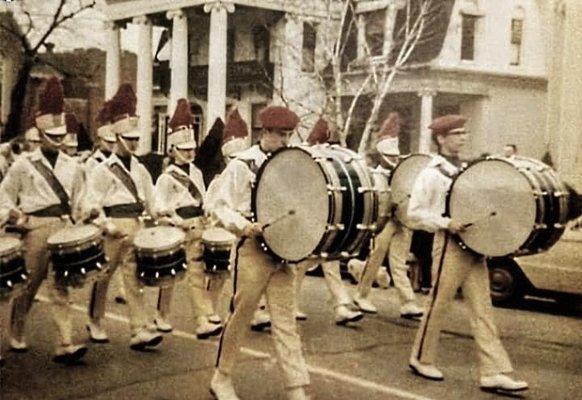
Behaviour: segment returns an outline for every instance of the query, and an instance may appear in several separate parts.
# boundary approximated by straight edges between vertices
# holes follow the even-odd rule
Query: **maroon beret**
[[[278,106],[269,106],[261,111],[259,118],[263,128],[268,129],[278,129],[291,130],[295,129],[299,122],[299,117],[292,111],[286,107]]]
[[[435,119],[428,127],[428,128],[432,130],[433,135],[442,134],[446,134],[453,130],[464,128],[466,119],[463,115],[458,115],[450,114]]]
[[[314,126],[307,139],[308,144],[312,145],[326,143],[330,139],[330,135],[328,123],[321,117]]]
[[[399,137],[401,127],[401,123],[400,116],[397,112],[391,112],[385,120],[384,120],[382,125],[378,134],[378,138],[393,137]]]

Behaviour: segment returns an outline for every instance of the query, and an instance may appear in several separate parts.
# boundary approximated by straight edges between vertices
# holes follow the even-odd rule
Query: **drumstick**
[[[476,219],[469,223],[462,225],[466,228],[473,226],[475,224],[480,222],[497,215],[497,211],[493,211],[487,215],[481,217]]]
[[[295,214],[295,210],[290,210],[285,213],[274,219],[273,219],[262,226],[262,229],[264,229],[278,222],[279,222],[285,218],[286,218]]]

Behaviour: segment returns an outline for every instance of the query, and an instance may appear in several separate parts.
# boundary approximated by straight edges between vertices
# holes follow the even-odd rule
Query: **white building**
[[[138,108],[143,131],[149,131],[153,123],[163,127],[165,113],[170,113],[178,97],[189,97],[203,133],[207,131],[216,117],[224,118],[228,106],[237,106],[250,127],[257,128],[256,115],[267,103],[285,101],[310,123],[314,115],[322,112],[325,95],[313,69],[326,67],[325,50],[329,48],[330,26],[337,26],[340,12],[326,8],[324,0],[190,0],[168,1],[131,0],[104,0],[109,20],[106,97],[111,97],[119,84],[119,31],[127,23],[137,24],[139,32],[137,84]],[[516,143],[521,154],[540,157],[548,150],[545,123],[547,82],[546,63],[549,12],[545,0],[443,0],[450,8],[437,39],[429,48],[421,49],[412,69],[397,77],[383,108],[383,115],[394,109],[401,112],[407,120],[407,127],[401,140],[404,151],[426,151],[431,147],[427,126],[436,115],[452,112],[468,115],[471,133],[466,156],[475,156],[484,152],[499,153],[505,143]],[[359,21],[358,48],[379,29],[385,41],[390,42],[395,16],[405,0],[361,0],[356,2]],[[154,57],[152,50],[152,25],[167,27],[171,35],[171,58],[168,63],[156,63],[156,76],[161,78],[154,83]],[[346,71],[346,79],[356,82],[366,76],[357,66]],[[163,137],[154,136],[153,143],[144,141],[145,148],[162,148]],[[389,46],[377,45],[379,60]],[[356,125],[352,129],[356,138],[361,128]]]

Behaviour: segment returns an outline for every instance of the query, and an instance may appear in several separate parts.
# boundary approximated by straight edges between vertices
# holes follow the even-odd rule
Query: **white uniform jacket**
[[[260,149],[259,145],[255,145],[244,151],[239,153],[236,158],[229,162],[226,168],[219,177],[214,180],[209,187],[207,194],[205,207],[207,211],[216,217],[226,229],[239,233],[251,222],[247,219],[251,214],[251,196],[252,190],[251,186],[255,179],[256,173],[267,158],[267,154]]]
[[[107,159],[107,157],[98,149],[85,161],[86,171],[89,171],[98,166],[99,164]]]
[[[39,149],[32,152],[18,158],[7,171],[6,176],[0,185],[0,222],[5,223],[8,217],[8,213],[11,209],[18,208],[27,214],[47,208],[61,203],[60,199],[47,181],[31,163],[40,161],[52,171],[69,196],[71,209],[75,210],[79,200],[82,184],[82,166],[73,158],[60,151],[54,169]]]
[[[446,229],[451,219],[444,216],[446,208],[446,196],[452,182],[452,177],[458,173],[458,168],[441,156],[435,156],[424,170],[419,175],[414,183],[408,207],[408,216],[412,225],[412,228],[429,232],[435,232],[442,229]]]
[[[154,208],[158,214],[172,214],[179,208],[192,206],[197,207],[202,207],[204,202],[205,192],[205,187],[202,172],[191,162],[189,175],[182,169],[175,165],[170,164],[157,180],[155,187],[155,197]],[[186,177],[194,184],[201,196],[200,199],[193,197],[188,188],[175,178],[174,174],[180,176]]]
[[[112,154],[109,158],[90,171],[88,171],[86,185],[81,202],[81,213],[86,218],[93,208],[101,210],[104,207],[109,207],[119,205],[136,203],[136,199],[132,193],[120,179],[110,170],[110,166],[117,164],[127,173],[130,175],[136,187],[138,196],[140,200],[145,206],[146,211],[154,216],[153,204],[154,198],[154,188],[151,176],[145,167],[139,161],[136,157],[131,156],[130,172],[126,169],[123,163],[116,154]]]

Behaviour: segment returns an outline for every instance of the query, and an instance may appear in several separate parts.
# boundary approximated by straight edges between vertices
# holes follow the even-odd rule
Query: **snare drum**
[[[105,275],[107,262],[103,248],[102,230],[93,225],[80,225],[74,226],[66,227],[57,231],[48,238],[47,242],[50,253],[50,259],[53,270],[55,274],[55,279],[58,284],[69,287],[80,287],[87,283],[93,282]]]
[[[205,266],[205,272],[210,273],[228,272],[229,270],[231,249],[236,239],[234,235],[226,230],[221,228],[216,227],[205,230],[202,235],[202,242],[204,246],[203,259]]]
[[[419,175],[428,165],[431,161],[433,157],[427,154],[413,154],[402,159],[392,172],[390,179],[390,186],[395,218],[403,225],[407,227],[411,227],[407,214],[408,206],[411,193],[416,179]]]
[[[467,166],[454,180],[447,199],[447,205],[451,218],[471,226],[458,235],[461,245],[479,254],[491,257],[532,254],[547,250],[559,239],[564,231],[568,216],[569,191],[554,170],[537,160],[521,157],[510,159],[490,157]]]
[[[354,256],[364,240],[374,229],[378,229],[378,205],[370,171],[362,158],[352,151],[338,146],[319,145],[311,147],[301,146],[284,148],[274,153],[259,169],[252,193],[253,220],[268,227],[263,228],[262,245],[265,250],[284,262],[299,262],[310,256],[331,259]]]
[[[24,260],[22,254],[22,248],[21,241],[13,237],[8,236],[0,237],[0,301],[6,301],[18,296],[26,289],[28,276]]]
[[[135,248],[135,252],[137,268],[136,273],[139,280],[147,286],[155,286],[160,287],[169,286],[173,284],[184,277],[187,267],[185,245],[185,233],[179,228],[167,226],[158,226],[160,227],[147,228],[140,230],[135,237],[133,244]]]

